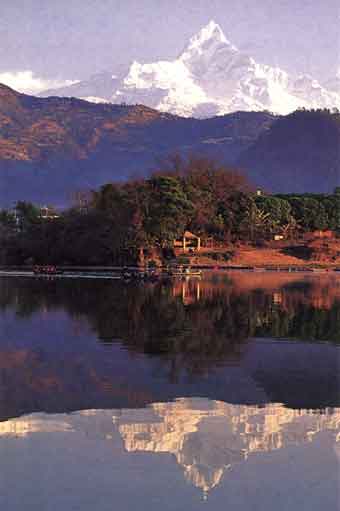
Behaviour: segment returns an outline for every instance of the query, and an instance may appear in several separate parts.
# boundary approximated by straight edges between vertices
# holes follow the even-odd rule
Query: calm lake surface
[[[206,273],[202,280],[175,281],[165,284],[129,284],[106,280],[49,280],[26,278],[0,278],[0,509],[6,511],[105,511],[184,510],[333,511],[340,509],[340,274],[246,273]]]

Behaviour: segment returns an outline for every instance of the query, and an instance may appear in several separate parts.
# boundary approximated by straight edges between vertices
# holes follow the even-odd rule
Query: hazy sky
[[[289,71],[308,73],[322,80],[334,75],[339,66],[340,0],[0,0],[0,77],[13,76],[13,72],[31,71],[36,78],[53,80],[82,79],[102,70],[114,70],[135,59],[144,62],[176,57],[191,36],[212,19],[221,25],[228,39],[261,62],[279,66]],[[30,74],[15,75],[22,80],[33,80]]]

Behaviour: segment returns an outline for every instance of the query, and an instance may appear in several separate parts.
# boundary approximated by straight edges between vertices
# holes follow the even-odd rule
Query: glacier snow
[[[98,75],[91,80],[60,89],[46,91],[43,95],[73,96],[97,102],[107,102],[133,104],[143,104],[161,111],[187,117],[191,116],[201,118],[225,114],[236,111],[261,111],[266,110],[280,114],[287,114],[299,108],[340,108],[340,94],[339,81],[337,77],[326,89],[318,81],[307,75],[293,77],[280,68],[257,63],[254,59],[238,50],[225,36],[220,26],[211,20],[200,32],[191,38],[187,47],[175,60],[146,63],[133,62],[125,76],[111,76],[108,80],[108,73],[104,74],[106,84],[102,84]]]

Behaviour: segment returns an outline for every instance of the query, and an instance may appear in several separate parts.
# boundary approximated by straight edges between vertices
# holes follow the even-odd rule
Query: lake
[[[105,280],[0,278],[0,507],[7,511],[66,511],[203,510],[314,511],[340,510],[340,370],[340,273],[310,274],[267,272],[207,272],[202,279],[175,280],[169,283],[127,283]]]

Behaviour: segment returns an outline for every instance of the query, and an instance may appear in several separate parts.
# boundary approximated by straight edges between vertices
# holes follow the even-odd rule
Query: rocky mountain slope
[[[183,116],[205,118],[237,111],[260,111],[267,110],[280,114],[287,114],[300,107],[313,108],[327,108],[340,107],[340,88],[336,78],[329,86],[324,86],[310,76],[302,75],[293,77],[281,69],[256,62],[253,58],[238,50],[225,36],[219,25],[212,21],[191,38],[186,48],[176,59],[169,61],[163,60],[152,63],[133,62],[127,70],[120,70],[113,74],[108,72],[93,76],[88,80],[64,88],[46,91],[41,95],[74,96],[97,102],[106,102],[136,104],[143,104],[159,110]]]

